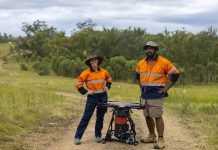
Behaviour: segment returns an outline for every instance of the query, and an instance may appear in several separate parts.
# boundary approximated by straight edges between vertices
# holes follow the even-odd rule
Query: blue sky
[[[51,0],[47,1],[43,0],[0,0],[0,31],[1,33],[5,32],[16,36],[25,34],[21,30],[22,22],[32,23],[33,21],[38,19],[46,22],[48,25],[56,27],[58,30],[62,30],[69,34],[71,30],[75,27],[76,23],[81,22],[89,18],[90,18],[97,24],[96,29],[102,29],[102,27],[110,28],[115,27],[122,29],[130,26],[137,27],[146,28],[147,32],[152,33],[158,33],[163,32],[165,28],[172,31],[185,27],[189,31],[195,33],[207,29],[209,26],[218,27],[218,17],[216,16],[218,13],[218,1],[214,0],[103,0]]]

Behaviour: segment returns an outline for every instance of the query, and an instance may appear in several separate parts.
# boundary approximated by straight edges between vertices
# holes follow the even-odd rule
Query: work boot
[[[156,139],[156,135],[155,134],[151,134],[145,139],[141,139],[140,142],[145,143],[156,143],[157,141]]]
[[[74,144],[76,145],[80,145],[81,143],[80,139],[78,138],[74,138]]]
[[[158,140],[158,142],[154,144],[154,149],[161,149],[165,148],[164,139],[161,137],[159,137]]]
[[[102,142],[102,141],[101,137],[96,137],[96,142],[98,143]]]

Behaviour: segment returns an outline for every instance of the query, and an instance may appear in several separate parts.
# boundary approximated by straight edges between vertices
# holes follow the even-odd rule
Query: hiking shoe
[[[158,138],[158,142],[154,144],[154,149],[161,149],[165,148],[164,139],[160,137]]]
[[[102,142],[102,141],[101,137],[96,137],[96,142],[98,143]]]
[[[80,139],[78,138],[74,138],[74,144],[76,145],[80,145],[81,143]]]
[[[155,134],[151,134],[145,139],[141,139],[140,142],[145,143],[156,143],[157,141],[156,139],[156,135]]]

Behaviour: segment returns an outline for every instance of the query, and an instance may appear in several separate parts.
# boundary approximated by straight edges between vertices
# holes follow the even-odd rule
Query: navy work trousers
[[[101,137],[102,134],[101,133],[103,127],[103,123],[105,112],[106,114],[107,108],[105,107],[98,107],[97,105],[100,103],[107,103],[108,99],[107,92],[93,95],[88,95],[86,104],[83,116],[80,121],[79,125],[78,125],[76,133],[74,137],[77,138],[81,139],[91,118],[96,107],[97,107],[96,116],[95,133],[95,137]]]

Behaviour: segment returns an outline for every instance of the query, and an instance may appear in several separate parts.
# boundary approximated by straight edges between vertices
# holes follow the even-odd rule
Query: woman
[[[74,138],[74,142],[76,145],[81,144],[81,139],[90,120],[95,109],[99,102],[100,103],[107,103],[108,99],[107,92],[108,89],[110,89],[112,82],[112,80],[109,74],[105,69],[97,67],[102,63],[103,59],[103,58],[95,55],[90,57],[85,61],[85,64],[90,67],[89,68],[83,71],[79,77],[77,78],[77,82],[76,87],[80,93],[87,96],[87,100],[84,113],[82,118],[77,128],[76,134],[75,134]],[[103,107],[97,107],[96,116],[97,116],[96,121],[95,128],[95,132],[96,142],[101,142],[101,133],[103,126],[103,122],[104,116],[107,110],[107,108]],[[85,82],[87,89],[84,88],[83,85]]]

